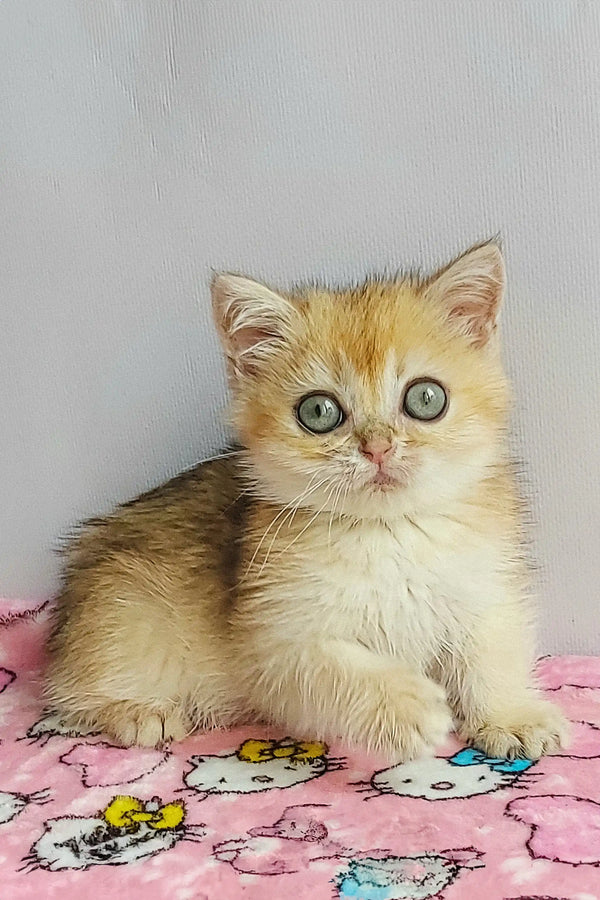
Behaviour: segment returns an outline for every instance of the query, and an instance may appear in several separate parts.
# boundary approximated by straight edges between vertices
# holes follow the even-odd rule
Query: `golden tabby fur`
[[[500,360],[496,322],[505,280],[501,251],[492,243],[474,248],[430,279],[372,280],[349,290],[308,289],[292,295],[277,293],[248,278],[220,275],[212,283],[215,317],[229,365],[233,422],[243,450],[202,465],[86,527],[69,550],[64,586],[58,601],[47,686],[48,700],[70,725],[101,730],[124,744],[156,745],[198,729],[251,720],[269,721],[300,736],[340,739],[405,760],[439,745],[454,722],[463,737],[493,756],[538,756],[559,746],[567,730],[559,711],[540,697],[532,681],[533,637],[517,501],[506,455],[507,387]],[[410,417],[402,404],[407,386],[421,377],[441,383],[449,399],[445,415],[431,422]],[[301,398],[316,392],[334,397],[345,414],[339,426],[324,434],[311,433],[299,424],[296,409]]]

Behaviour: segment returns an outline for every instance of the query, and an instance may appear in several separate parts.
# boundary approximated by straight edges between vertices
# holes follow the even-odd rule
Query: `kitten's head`
[[[504,266],[499,248],[491,242],[474,248],[428,280],[368,281],[359,287],[338,291],[308,288],[292,295],[276,292],[255,281],[236,275],[217,275],[212,284],[215,318],[227,357],[233,398],[233,421],[242,442],[248,450],[252,476],[260,497],[280,503],[343,512],[362,517],[394,516],[412,509],[426,508],[468,492],[498,459],[508,404],[506,384],[499,357],[496,324],[504,286]]]

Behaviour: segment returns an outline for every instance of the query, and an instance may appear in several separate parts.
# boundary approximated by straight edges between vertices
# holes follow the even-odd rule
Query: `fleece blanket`
[[[574,741],[567,751],[540,761],[491,759],[452,740],[435,757],[392,767],[370,756],[313,741],[311,735],[287,735],[259,727],[196,736],[163,750],[121,749],[100,734],[76,735],[65,733],[57,719],[43,709],[39,691],[49,610],[42,604],[0,603],[0,900],[121,896],[133,900],[234,900],[239,897],[260,900],[398,900],[403,897],[418,900],[600,900],[600,659],[569,657],[540,660],[540,674],[545,688],[573,722]]]

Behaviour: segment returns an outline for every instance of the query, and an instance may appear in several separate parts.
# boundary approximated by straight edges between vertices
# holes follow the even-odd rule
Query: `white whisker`
[[[278,559],[291,548],[302,536],[324,510],[330,501],[333,490],[338,486],[334,483],[327,496],[324,504],[317,510],[304,527],[292,541],[292,542],[285,547],[278,555]]]
[[[288,503],[280,509],[263,534],[257,546],[247,567],[243,577],[245,579],[250,571],[263,544],[267,536],[271,529],[282,515],[291,509],[294,513],[299,506],[313,491],[312,484],[319,473],[314,473],[307,485],[301,492]],[[261,567],[259,575],[262,570],[268,557],[268,553]],[[323,482],[320,482],[314,489],[320,487]],[[274,537],[276,537],[280,529],[278,529]],[[282,524],[283,525],[287,519],[287,515]]]
[[[323,479],[308,491],[304,492],[297,501],[296,505],[290,510],[289,505],[283,509],[289,509],[288,513],[279,525],[272,539],[264,559],[259,570],[257,577],[260,577],[270,555],[278,535],[286,523],[290,525],[302,502],[309,497],[313,493],[321,487],[329,479]]]
[[[245,452],[244,450],[239,450],[237,451],[229,451],[219,454],[210,457],[205,459],[200,460],[194,465],[202,465],[206,463],[228,458],[239,455]]]

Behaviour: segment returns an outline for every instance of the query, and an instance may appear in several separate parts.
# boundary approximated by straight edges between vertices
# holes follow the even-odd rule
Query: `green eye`
[[[438,382],[427,380],[422,380],[413,383],[408,387],[404,399],[404,410],[406,414],[415,419],[426,421],[431,421],[442,416],[446,409],[448,401],[447,395],[443,387]]]
[[[332,431],[340,425],[344,417],[340,406],[335,399],[328,395],[322,394],[312,394],[302,399],[296,408],[296,415],[300,424],[311,433],[322,434]]]

